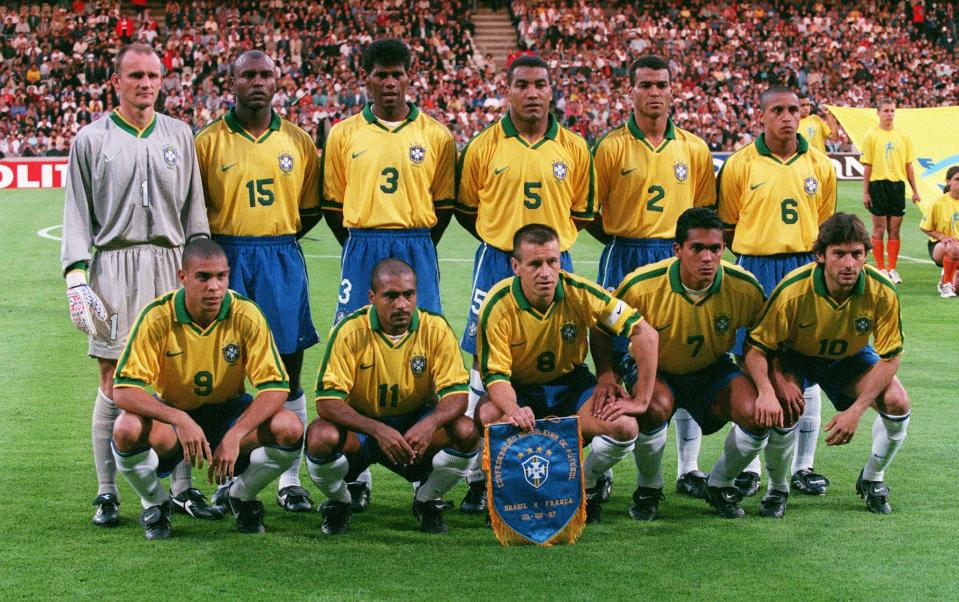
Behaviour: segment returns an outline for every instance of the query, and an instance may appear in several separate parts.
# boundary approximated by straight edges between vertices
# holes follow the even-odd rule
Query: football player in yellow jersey
[[[658,56],[648,55],[635,60],[630,67],[632,89],[633,113],[625,124],[612,130],[598,141],[593,151],[597,182],[597,205],[603,211],[589,227],[590,233],[605,244],[600,260],[597,282],[609,291],[615,288],[631,270],[673,256],[673,238],[678,217],[689,207],[715,205],[716,185],[712,156],[705,142],[691,133],[676,127],[669,116],[672,97],[671,76],[668,63]],[[680,493],[701,498],[705,495],[706,474],[698,470],[698,457],[702,434],[697,423],[684,408],[679,408],[674,418],[677,434],[678,465],[676,489]],[[626,355],[626,342],[616,337],[613,346],[618,360]]]
[[[759,97],[763,133],[752,143],[738,150],[725,162],[718,177],[718,214],[727,226],[727,244],[737,256],[737,263],[756,276],[768,295],[787,272],[814,260],[811,250],[820,224],[836,211],[836,173],[828,158],[822,153],[809,147],[808,141],[797,131],[800,112],[798,96],[789,88],[774,85]],[[800,424],[793,483],[802,493],[826,495],[829,480],[812,470],[820,422],[821,394],[814,386],[807,393],[805,412]],[[737,482],[747,496],[753,495],[758,491],[760,466],[757,460],[748,468]],[[745,330],[739,329],[734,354],[741,356]],[[770,434],[770,445],[775,446],[779,433]]]
[[[823,224],[815,244],[816,262],[790,273],[769,297],[757,326],[750,331],[744,365],[760,391],[756,405],[771,408],[774,424],[784,423],[777,398],[785,408],[803,405],[801,386],[815,381],[825,390],[838,412],[826,426],[826,445],[844,445],[850,443],[865,412],[870,407],[879,412],[872,426],[872,450],[855,486],[870,512],[888,514],[891,510],[887,499],[890,492],[884,483],[884,472],[905,440],[910,412],[909,397],[896,376],[903,347],[898,294],[890,280],[866,263],[870,241],[865,227],[857,216],[839,212]],[[788,496],[788,457],[777,465],[766,455],[772,486],[761,503],[768,515],[782,517]]]
[[[721,261],[724,249],[723,224],[711,208],[690,208],[679,217],[675,231],[674,257],[638,269],[628,274],[614,294],[638,310],[659,334],[657,378],[649,408],[638,418],[639,432],[636,442],[637,485],[629,515],[636,520],[655,520],[663,489],[662,460],[669,420],[677,408],[686,408],[707,435],[716,432],[729,421],[736,422],[726,439],[723,452],[703,487],[705,496],[723,518],[742,518],[741,493],[733,486],[735,477],[764,449],[769,425],[758,420],[755,409],[756,390],[751,380],[739,370],[728,353],[734,344],[736,328],[755,326],[765,298],[762,288],[750,273]],[[635,365],[627,365],[626,386],[636,380]]]
[[[932,204],[920,224],[920,229],[929,236],[928,251],[931,259],[943,269],[942,276],[937,286],[941,298],[955,298],[959,280],[956,276],[959,265],[959,165],[949,167],[946,173],[946,193]]]
[[[367,303],[365,291],[374,264],[388,257],[399,258],[413,266],[418,276],[418,295],[420,306],[435,313],[442,313],[436,247],[452,215],[456,150],[452,135],[446,127],[407,101],[407,90],[410,80],[411,52],[401,40],[377,40],[365,50],[362,59],[362,73],[371,101],[362,111],[334,125],[327,138],[322,163],[322,207],[329,226],[343,247],[342,274],[335,322]]]
[[[547,63],[537,57],[525,55],[513,60],[507,71],[509,108],[505,116],[476,135],[464,149],[457,167],[457,220],[481,242],[474,256],[473,281],[466,327],[461,342],[462,349],[474,355],[474,367],[470,374],[470,416],[485,388],[475,364],[476,340],[480,306],[491,287],[501,280],[512,275],[512,235],[527,223],[543,223],[558,231],[562,268],[571,272],[572,264],[568,251],[575,241],[579,230],[592,221],[594,216],[595,187],[592,157],[585,139],[561,126],[549,112],[552,89]],[[485,481],[477,465],[471,472],[469,493],[460,508],[467,512],[485,512]]]
[[[804,136],[810,146],[824,153],[828,151],[825,144],[826,140],[835,141],[839,140],[839,129],[834,117],[827,109],[825,120],[812,112],[812,98],[806,94],[799,94],[800,112],[799,133]]]
[[[879,126],[866,133],[860,160],[863,165],[863,193],[864,205],[872,215],[872,236],[873,254],[877,267],[881,270],[886,270],[891,280],[897,285],[903,282],[896,269],[900,245],[900,229],[905,210],[905,181],[909,182],[912,192],[912,202],[917,203],[921,200],[916,183],[913,164],[917,160],[911,139],[907,133],[894,127],[896,104],[890,99],[883,99],[878,102]],[[888,252],[888,264],[884,257],[884,243]],[[884,240],[888,233],[888,243]]]
[[[357,475],[375,461],[413,482],[420,482],[413,501],[413,513],[425,533],[446,533],[443,495],[461,481],[477,451],[478,436],[471,420],[466,416],[468,376],[452,330],[442,316],[417,308],[417,279],[412,267],[399,259],[386,259],[374,266],[368,295],[371,305],[356,310],[333,327],[317,380],[316,398],[319,417],[310,424],[307,433],[307,465],[312,479],[329,500],[321,507],[324,516],[322,530],[326,534],[345,534],[352,514],[351,495],[346,479]]]
[[[318,342],[318,336],[311,317],[306,264],[298,240],[322,218],[319,207],[318,160],[315,146],[308,134],[273,111],[271,105],[276,89],[277,70],[274,61],[263,52],[253,50],[241,53],[231,65],[230,80],[236,105],[201,131],[195,139],[212,234],[225,249],[230,267],[230,288],[256,302],[264,312],[289,376],[291,393],[284,407],[297,415],[305,429],[307,416],[305,396],[299,383],[304,350]],[[308,512],[312,507],[306,490],[300,485],[298,457],[278,482],[277,504],[291,512]],[[213,497],[214,506],[224,508],[226,488],[220,488]]]
[[[602,487],[597,480],[631,451],[638,431],[635,417],[642,414],[649,403],[656,367],[656,355],[644,352],[657,344],[657,334],[634,309],[598,286],[561,269],[560,239],[556,231],[546,225],[530,224],[518,230],[513,239],[513,276],[492,287],[481,308],[477,347],[483,379],[488,392],[476,406],[475,417],[478,427],[505,420],[523,430],[533,429],[536,419],[552,415],[563,416],[578,415],[583,439],[590,442],[590,452],[582,467],[587,499],[587,522],[600,522]],[[628,337],[640,374],[631,397],[620,385],[612,364],[611,335]],[[598,378],[583,364],[591,338]],[[600,417],[598,410],[609,401],[606,413]]]
[[[228,290],[229,268],[223,248],[209,239],[195,239],[185,247],[178,276],[183,288],[158,298],[142,310],[118,364],[114,384],[117,405],[123,410],[112,431],[115,464],[141,498],[144,509],[140,519],[148,540],[170,538],[172,504],[158,477],[183,460],[199,467],[208,462],[210,482],[223,483],[236,476],[228,492],[228,507],[235,516],[238,531],[246,533],[263,533],[263,505],[256,498],[259,491],[284,471],[301,454],[303,428],[296,416],[282,406],[289,392],[288,379],[263,315],[253,302]],[[258,391],[253,399],[244,390],[245,379]]]

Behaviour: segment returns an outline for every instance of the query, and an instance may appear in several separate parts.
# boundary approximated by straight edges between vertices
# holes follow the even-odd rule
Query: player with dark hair
[[[158,295],[176,288],[182,246],[193,237],[209,235],[192,133],[188,125],[154,110],[160,87],[162,64],[154,49],[141,43],[121,47],[110,82],[119,97],[119,106],[100,119],[80,129],[71,147],[66,179],[61,260],[73,324],[89,337],[88,354],[99,363],[99,385],[92,418],[93,450],[99,487],[93,524],[114,527],[119,521],[119,501],[114,462],[110,447],[113,425],[119,413],[113,399],[113,378],[117,362],[138,312]],[[197,518],[222,518],[221,514],[208,506],[199,490],[192,488],[189,465],[177,468],[170,483],[178,503]]]
[[[454,334],[443,317],[417,307],[417,281],[414,269],[399,259],[385,259],[373,267],[368,295],[371,305],[353,311],[333,328],[318,376],[316,390],[318,417],[307,430],[307,464],[311,478],[328,499],[321,507],[323,515],[322,531],[327,534],[345,534],[352,516],[352,493],[346,482],[377,462],[412,482],[420,483],[415,493],[412,508],[423,532],[446,533],[443,496],[463,478],[476,452],[478,438],[471,420],[465,416],[468,378]]]
[[[171,536],[171,500],[158,478],[181,461],[200,468],[206,460],[211,482],[223,483],[235,477],[226,496],[240,533],[263,533],[263,504],[256,499],[257,493],[280,474],[300,455],[303,429],[296,415],[282,408],[289,392],[289,383],[265,318],[255,303],[227,289],[230,269],[223,249],[214,241],[202,239],[187,244],[178,276],[183,287],[159,297],[141,311],[116,370],[114,386],[117,405],[123,410],[113,431],[113,455],[120,470],[141,499],[144,510],[140,518],[147,539],[165,539]],[[247,379],[257,391],[255,399],[244,392]]]
[[[638,418],[640,434],[636,444],[637,484],[629,514],[636,520],[656,519],[663,486],[662,463],[668,421],[677,408],[685,408],[707,434],[714,433],[729,421],[737,423],[728,435],[721,455],[703,487],[705,496],[722,517],[737,518],[744,515],[739,503],[743,495],[733,485],[735,478],[764,448],[770,423],[767,409],[756,405],[757,392],[751,380],[741,372],[730,356],[737,327],[754,327],[765,299],[761,286],[750,273],[722,261],[724,225],[712,209],[690,208],[681,214],[675,228],[674,257],[636,269],[627,276],[614,294],[636,308],[659,334],[657,376],[649,409]],[[635,367],[627,371],[626,384],[631,385],[636,379]]]
[[[626,123],[605,134],[595,145],[594,155],[597,183],[597,205],[602,212],[589,227],[590,233],[605,244],[600,260],[598,283],[608,290],[614,289],[631,270],[674,256],[673,239],[677,219],[689,207],[715,205],[716,187],[712,157],[705,142],[700,138],[676,126],[670,117],[672,94],[671,76],[668,63],[658,56],[648,55],[635,60],[630,67],[633,111]],[[701,432],[696,422],[683,407],[675,415],[678,457],[677,492],[701,498],[705,496],[706,474],[697,469]],[[626,341],[617,338],[614,342],[617,358],[626,356]],[[639,442],[647,435],[640,433]],[[634,453],[642,449],[640,442]]]
[[[928,251],[931,259],[943,269],[937,288],[942,298],[955,298],[959,280],[956,276],[959,263],[959,165],[949,167],[946,173],[945,193],[930,206],[920,224],[920,229],[929,236]]]
[[[560,236],[553,228],[540,224],[528,224],[517,231],[511,242],[513,276],[493,286],[481,306],[476,349],[486,392],[476,407],[475,416],[478,427],[505,420],[520,429],[531,430],[539,417],[578,415],[583,439],[590,444],[590,453],[583,465],[587,522],[601,522],[602,485],[596,481],[632,450],[637,431],[636,416],[641,415],[649,403],[656,367],[656,356],[645,351],[657,344],[657,335],[636,310],[593,283],[561,270]],[[628,337],[640,376],[631,395],[622,388],[612,365],[611,335]],[[592,350],[597,376],[593,375],[584,363],[588,347]]]
[[[807,94],[799,94],[800,114],[799,131],[806,139],[810,146],[824,153],[826,152],[825,140],[835,141],[839,139],[839,129],[834,117],[826,110],[826,120],[812,112],[812,98]]]
[[[236,105],[207,126],[195,137],[212,235],[224,246],[230,267],[230,289],[255,301],[265,313],[289,378],[292,393],[283,406],[298,416],[305,430],[307,414],[300,378],[304,350],[318,342],[318,335],[312,323],[306,265],[298,240],[320,220],[318,162],[315,146],[307,133],[275,112],[271,105],[277,86],[277,70],[274,61],[262,51],[252,50],[240,54],[231,65],[229,78]],[[300,485],[298,457],[278,482],[277,504],[291,512],[308,512],[312,507],[306,490]],[[221,488],[212,501],[220,508],[225,502],[225,488]]]
[[[859,217],[839,212],[823,224],[813,247],[817,261],[790,272],[769,297],[757,326],[749,332],[744,367],[756,383],[760,395],[756,405],[779,407],[775,398],[786,408],[802,407],[802,386],[815,381],[825,390],[838,412],[826,426],[826,445],[844,445],[850,443],[865,412],[870,407],[879,412],[872,426],[872,450],[856,484],[856,492],[865,499],[868,511],[887,515],[891,510],[888,501],[889,490],[884,483],[884,473],[905,438],[910,414],[909,397],[896,376],[903,347],[899,300],[894,284],[878,270],[866,264],[870,244],[869,235]],[[768,490],[762,503],[764,515],[782,518],[790,489]],[[766,455],[770,475],[788,472],[788,457],[777,465]]]
[[[475,359],[480,306],[492,286],[513,274],[512,235],[524,224],[541,222],[558,231],[560,258],[564,271],[573,269],[568,251],[575,241],[579,230],[592,221],[594,216],[595,186],[591,155],[584,139],[561,126],[549,112],[553,84],[546,63],[536,56],[520,56],[511,63],[507,73],[509,108],[505,116],[475,136],[464,149],[457,167],[457,218],[461,225],[480,241],[474,260],[472,289],[467,324],[461,343],[462,349],[474,355],[474,367],[470,375],[470,416],[485,389]],[[470,490],[460,509],[469,512],[485,512],[485,482],[477,466],[469,476]]]
[[[900,246],[900,230],[905,211],[905,182],[908,181],[912,191],[912,202],[917,203],[921,200],[916,183],[913,165],[917,159],[910,136],[905,131],[894,127],[896,104],[889,98],[880,100],[877,106],[879,125],[865,134],[860,160],[863,165],[863,193],[864,205],[872,215],[872,241],[874,259],[878,268],[888,274],[893,283],[899,285],[902,280],[896,269]],[[884,244],[888,254],[888,263],[884,257]],[[884,240],[888,233],[888,241]]]

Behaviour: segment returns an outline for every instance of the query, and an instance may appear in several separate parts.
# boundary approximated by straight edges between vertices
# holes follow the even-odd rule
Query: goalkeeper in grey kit
[[[210,235],[192,132],[185,123],[155,112],[154,107],[160,87],[162,65],[153,47],[132,43],[117,52],[111,82],[120,100],[116,109],[80,130],[71,148],[66,183],[61,259],[73,325],[89,336],[88,354],[99,361],[99,386],[93,412],[93,451],[99,486],[93,523],[99,526],[115,526],[119,520],[116,470],[111,449],[113,424],[120,412],[112,400],[114,370],[139,310],[156,297],[179,286],[177,278],[182,248],[192,237]],[[181,464],[174,472],[171,481],[176,506],[197,518],[221,518],[221,514],[210,507],[198,490],[191,487],[190,465]]]

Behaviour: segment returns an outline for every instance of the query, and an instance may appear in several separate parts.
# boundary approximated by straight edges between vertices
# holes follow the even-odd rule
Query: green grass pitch
[[[450,535],[440,538],[419,533],[410,512],[411,488],[386,470],[374,469],[375,490],[370,510],[355,517],[349,535],[332,539],[319,534],[320,516],[284,514],[274,503],[275,485],[260,494],[267,507],[267,536],[237,535],[231,519],[209,524],[175,516],[175,537],[169,542],[146,542],[136,521],[141,507],[120,476],[122,526],[106,531],[89,523],[96,489],[90,446],[90,416],[96,384],[95,362],[85,357],[86,341],[70,324],[59,269],[59,243],[37,234],[59,235],[63,191],[0,191],[0,231],[4,260],[0,290],[0,391],[0,599],[211,599],[224,598],[374,600],[570,599],[958,599],[956,472],[954,429],[959,422],[954,380],[957,301],[940,299],[933,286],[939,271],[927,259],[925,239],[918,230],[918,211],[910,207],[904,226],[901,297],[907,340],[900,375],[915,405],[908,439],[888,474],[894,514],[884,517],[868,514],[854,491],[855,480],[868,452],[873,412],[866,415],[853,442],[845,448],[826,448],[821,439],[816,467],[833,481],[827,498],[793,497],[782,522],[758,518],[758,497],[745,501],[746,520],[730,522],[715,517],[703,502],[677,496],[670,487],[676,468],[672,433],[664,464],[667,486],[659,521],[640,525],[627,517],[635,467],[628,460],[617,466],[615,490],[601,525],[588,527],[575,546],[501,548],[480,518],[449,512]],[[448,318],[458,332],[465,321],[475,243],[454,223],[440,246],[443,294]],[[324,342],[337,291],[339,248],[323,223],[303,242],[311,277],[314,318]],[[601,246],[584,234],[573,250],[574,262],[583,275],[594,277]],[[840,207],[862,214],[859,182],[840,184]],[[708,470],[720,450],[723,434],[705,439],[700,466]],[[320,359],[321,345],[307,352],[303,380],[310,385]],[[448,496],[458,502],[466,488],[462,484]],[[195,482],[209,491],[204,474],[195,472]],[[302,467],[303,483],[320,499]],[[824,401],[824,423],[835,413]]]

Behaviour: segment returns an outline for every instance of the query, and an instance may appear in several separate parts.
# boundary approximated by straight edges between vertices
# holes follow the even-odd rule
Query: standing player
[[[937,286],[941,298],[951,298],[956,296],[959,282],[956,277],[959,260],[959,165],[948,168],[946,175],[946,193],[930,206],[920,225],[920,229],[929,236],[928,249],[930,257],[936,264],[943,268],[942,276]]]
[[[388,257],[398,258],[413,266],[417,276],[419,305],[428,311],[443,314],[439,285],[440,276],[435,247],[452,217],[456,152],[454,140],[448,129],[407,100],[412,60],[408,46],[401,40],[374,41],[363,54],[363,78],[372,101],[359,113],[337,124],[331,129],[324,149],[321,176],[322,207],[329,226],[343,247],[341,280],[335,322],[367,303],[365,291],[375,264]],[[358,482],[352,483],[354,510],[361,511],[367,506],[371,492],[369,471],[363,471]]]
[[[839,129],[834,117],[827,111],[825,120],[812,112],[812,99],[806,94],[799,94],[800,111],[799,132],[804,136],[811,147],[824,153],[826,152],[825,140],[839,141]]]
[[[706,143],[700,138],[675,126],[669,115],[672,97],[671,76],[668,63],[656,56],[646,56],[634,61],[630,68],[634,111],[625,124],[614,129],[601,138],[594,149],[598,205],[603,211],[589,227],[590,233],[605,244],[600,260],[598,283],[608,290],[614,289],[630,271],[642,266],[674,256],[673,241],[677,219],[689,207],[715,205],[716,187],[712,157]],[[698,470],[698,457],[702,434],[696,422],[685,409],[679,408],[675,417],[677,434],[678,468],[677,492],[702,498],[705,494],[706,474]],[[626,355],[626,340],[614,339],[617,359]],[[642,446],[637,445],[634,455]]]
[[[757,326],[749,334],[745,365],[759,391],[759,404],[773,405],[777,396],[783,404],[791,406],[802,403],[801,386],[815,381],[825,390],[838,412],[826,426],[826,445],[845,445],[852,440],[864,412],[871,407],[879,413],[872,426],[872,449],[855,487],[870,512],[885,514],[891,513],[883,474],[905,439],[910,413],[909,397],[896,376],[903,347],[898,294],[890,280],[866,263],[870,236],[857,216],[839,212],[824,223],[814,245],[817,262],[792,271],[771,294]],[[783,517],[788,497],[788,458],[778,465],[766,458],[772,482],[779,482],[766,495],[762,503],[767,516]],[[768,376],[773,355],[773,380]]]
[[[93,524],[114,527],[119,520],[115,467],[110,447],[113,425],[119,413],[113,401],[113,376],[128,333],[140,309],[158,295],[176,287],[182,246],[192,237],[209,235],[191,129],[184,123],[155,112],[154,107],[160,88],[162,65],[154,49],[141,43],[123,46],[117,54],[111,82],[119,98],[119,106],[104,117],[79,130],[71,148],[67,178],[61,257],[73,325],[89,336],[88,354],[99,361],[99,384],[92,420],[94,458],[99,485]],[[197,518],[219,518],[223,515],[208,506],[199,490],[191,487],[189,465],[178,467],[171,484],[178,505]]]
[[[230,81],[236,105],[201,131],[195,139],[212,234],[225,249],[230,267],[230,289],[255,301],[265,313],[290,381],[290,395],[284,406],[298,416],[305,430],[307,414],[300,378],[304,350],[318,342],[309,307],[309,289],[305,261],[297,239],[310,230],[320,218],[317,151],[309,135],[273,111],[271,105],[276,89],[276,65],[268,55],[254,49],[240,54],[231,66]],[[299,457],[279,480],[277,503],[289,512],[308,512],[312,507],[306,490],[300,485]],[[213,499],[223,504],[224,488]]]
[[[657,345],[657,334],[632,307],[598,286],[561,269],[560,237],[554,229],[540,224],[529,224],[519,229],[512,239],[514,277],[502,280],[492,288],[481,306],[477,346],[483,380],[488,392],[476,407],[475,416],[478,427],[505,420],[522,430],[531,430],[539,417],[578,415],[583,439],[589,442],[591,452],[583,464],[587,522],[601,522],[602,475],[631,452],[637,433],[636,416],[642,415],[649,403],[656,371],[656,356],[645,351]],[[613,368],[610,336],[628,337],[640,374],[631,399],[618,383],[618,376]],[[591,374],[584,362],[590,346],[598,375]],[[610,408],[601,416],[596,415],[607,401]]]
[[[398,259],[386,259],[374,266],[368,295],[371,305],[353,312],[333,328],[317,381],[317,406],[319,417],[309,426],[307,438],[307,464],[312,479],[329,500],[321,508],[324,516],[322,530],[326,534],[345,534],[351,517],[351,492],[344,479],[355,476],[376,461],[418,485],[411,510],[425,532],[446,533],[443,495],[462,480],[475,454],[478,438],[472,423],[466,416],[468,378],[453,332],[443,317],[417,308],[417,279],[412,267]]]
[[[509,110],[503,118],[475,136],[463,151],[457,169],[457,220],[481,242],[474,258],[473,283],[466,329],[461,342],[462,349],[474,355],[474,367],[470,375],[470,416],[484,390],[476,362],[476,340],[480,306],[493,285],[512,274],[512,234],[525,224],[536,222],[546,224],[558,232],[563,270],[572,271],[568,250],[575,241],[579,230],[594,219],[595,182],[591,155],[584,139],[561,126],[549,112],[552,89],[547,64],[539,57],[521,56],[512,62],[507,71]],[[485,482],[477,466],[469,476],[470,490],[460,509],[469,512],[485,512]]]
[[[916,157],[910,136],[902,130],[894,127],[896,105],[892,100],[884,99],[878,103],[879,125],[865,134],[860,160],[863,165],[863,204],[872,215],[872,243],[874,259],[878,268],[888,274],[893,283],[899,285],[902,280],[896,269],[900,245],[900,230],[905,210],[905,183],[907,179],[912,190],[912,202],[917,203],[921,200],[916,183],[913,167]],[[888,251],[888,264],[884,257],[884,242]],[[888,243],[883,239],[888,233]]]
[[[221,484],[237,475],[230,486],[227,499],[240,533],[264,533],[262,503],[256,500],[257,492],[283,472],[300,454],[303,430],[296,416],[281,407],[289,392],[289,384],[265,318],[255,303],[227,289],[230,269],[223,248],[211,240],[197,240],[186,246],[179,278],[184,287],[157,298],[143,309],[133,327],[115,376],[116,404],[124,410],[114,428],[113,449],[116,464],[141,499],[144,510],[140,518],[147,539],[165,539],[171,536],[171,501],[157,477],[181,461],[202,467],[204,459],[209,463],[209,479]],[[254,400],[244,391],[247,378],[257,392]]]
[[[638,418],[640,432],[636,443],[637,485],[629,515],[636,520],[653,520],[657,515],[663,487],[662,462],[668,422],[675,408],[686,408],[707,435],[718,430],[729,421],[737,423],[726,439],[723,453],[703,487],[707,498],[725,518],[743,517],[740,492],[732,486],[735,478],[763,450],[771,423],[766,415],[770,409],[756,406],[756,390],[751,380],[739,370],[729,355],[738,327],[754,327],[765,299],[762,288],[752,275],[738,267],[720,261],[724,250],[722,222],[711,208],[691,208],[680,216],[675,229],[674,257],[635,270],[626,277],[614,295],[642,313],[659,335],[656,383],[648,410]],[[636,378],[635,368],[627,371],[626,384],[630,387]],[[783,454],[791,450],[777,449],[775,453]]]
[[[718,213],[727,228],[727,241],[738,258],[737,263],[754,274],[768,295],[786,273],[813,260],[811,250],[820,224],[834,213],[836,200],[836,174],[828,158],[822,153],[810,147],[808,141],[797,132],[800,110],[798,96],[789,88],[774,85],[759,97],[763,132],[758,138],[729,157],[719,174]],[[799,425],[798,449],[793,477],[793,484],[804,493],[825,495],[829,481],[812,469],[820,423],[821,394],[817,387],[806,391],[805,410]],[[754,495],[759,485],[759,461],[748,468],[737,482],[746,495]],[[797,439],[795,428],[785,434],[775,431],[770,435],[769,448],[779,448],[778,438]],[[745,330],[739,329],[734,354],[741,355]],[[783,487],[783,483],[774,483],[774,489]]]

